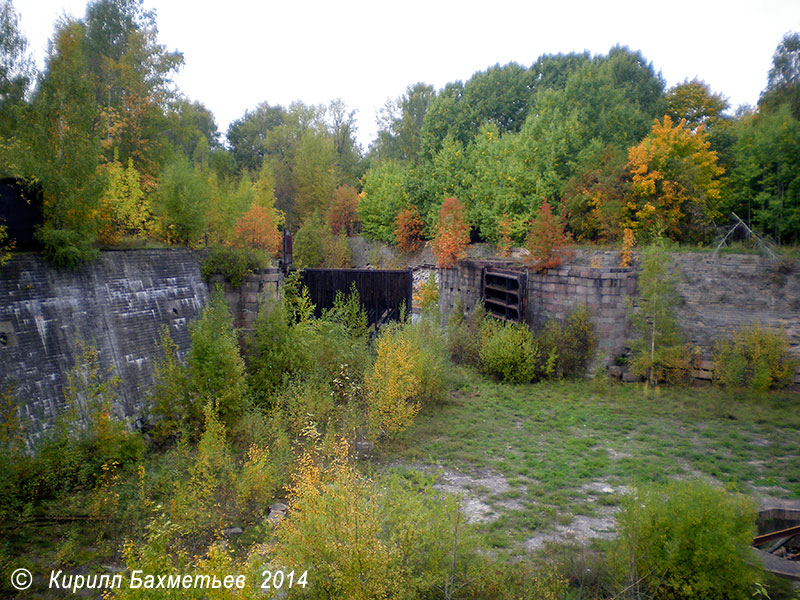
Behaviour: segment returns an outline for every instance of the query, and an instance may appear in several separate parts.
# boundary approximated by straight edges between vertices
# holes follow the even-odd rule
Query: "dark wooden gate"
[[[348,294],[354,281],[359,294],[361,302],[367,313],[369,324],[378,327],[391,320],[398,320],[400,316],[401,306],[405,307],[406,314],[410,314],[412,298],[412,270],[371,270],[349,269],[306,269],[301,271],[301,278],[319,315],[321,310],[333,307],[337,291]]]
[[[483,297],[486,311],[502,319],[511,321],[522,322],[525,317],[526,302],[527,274],[522,271],[503,270],[491,267],[486,267],[483,274]]]

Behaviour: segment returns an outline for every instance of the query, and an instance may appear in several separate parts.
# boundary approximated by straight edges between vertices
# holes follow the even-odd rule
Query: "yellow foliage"
[[[638,145],[630,148],[628,154],[634,197],[627,205],[623,221],[624,226],[633,230],[640,236],[656,236],[665,235],[676,240],[681,240],[702,237],[704,228],[716,214],[716,202],[720,196],[721,183],[719,178],[725,170],[717,164],[717,154],[709,149],[710,145],[701,125],[693,132],[682,119],[676,126],[669,116],[665,115],[662,123],[656,120],[649,135]]]
[[[116,159],[102,167],[106,172],[106,186],[100,200],[101,240],[106,243],[117,243],[125,235],[131,235],[137,237],[145,237],[151,217],[149,207],[140,183],[140,176],[133,164],[133,160],[129,158],[126,169]]]
[[[370,434],[374,436],[383,433],[388,436],[392,436],[408,427],[413,421],[420,408],[420,403],[416,400],[421,390],[421,379],[419,375],[420,361],[418,354],[410,340],[401,338],[391,329],[387,329],[378,342],[376,360],[371,371],[367,373],[365,384],[368,406],[368,422]]]
[[[370,480],[359,476],[349,452],[349,443],[339,439],[327,461],[313,449],[305,451],[299,459],[290,489],[291,502],[289,515],[276,526],[277,541],[275,561],[286,569],[313,573],[313,584],[317,597],[363,600],[396,597],[401,592],[404,575],[397,566],[396,549],[381,540],[382,527],[380,505],[376,500]]]
[[[438,309],[439,297],[439,289],[433,271],[431,271],[427,280],[419,286],[418,293],[414,295],[413,300],[414,304],[418,306],[422,312],[429,312]]]
[[[619,267],[624,268],[630,267],[632,263],[632,249],[636,243],[636,239],[633,230],[629,228],[625,228],[623,234],[622,249],[619,254]]]

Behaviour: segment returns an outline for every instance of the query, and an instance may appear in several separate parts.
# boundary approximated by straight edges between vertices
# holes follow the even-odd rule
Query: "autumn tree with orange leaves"
[[[350,236],[356,232],[356,225],[358,222],[358,213],[359,195],[357,190],[353,186],[347,185],[341,185],[334,192],[328,212],[327,222],[334,234],[337,235],[343,233]]]
[[[683,119],[677,124],[666,114],[662,122],[656,120],[649,135],[638,145],[630,148],[628,153],[633,195],[626,207],[622,226],[632,228],[639,238],[664,236],[677,241],[701,242],[708,232],[708,226],[717,213],[717,202],[720,197],[720,177],[725,170],[717,164],[717,153],[710,150],[702,124],[694,132]]]
[[[545,200],[540,207],[528,233],[526,244],[526,248],[530,253],[526,260],[532,269],[539,271],[558,267],[570,253],[566,248],[572,240],[571,235],[565,231],[564,220],[553,212],[549,203]]]
[[[398,249],[404,253],[412,253],[418,250],[423,244],[423,239],[424,223],[418,212],[417,208],[413,205],[400,211],[395,220],[395,238]]]
[[[276,256],[281,248],[281,234],[278,228],[275,211],[254,202],[250,209],[241,216],[235,225],[232,240],[232,246],[264,249]]]
[[[464,205],[455,198],[446,198],[441,206],[435,236],[432,242],[432,248],[438,266],[442,268],[451,268],[457,261],[466,257],[466,250],[470,240],[470,227],[467,221]]]

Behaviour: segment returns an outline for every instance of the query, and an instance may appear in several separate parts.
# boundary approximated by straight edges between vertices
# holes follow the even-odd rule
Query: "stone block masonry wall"
[[[481,299],[482,291],[482,275],[483,263],[468,261],[461,261],[456,267],[447,269],[439,269],[439,308],[443,315],[450,315],[459,300],[465,314],[469,315]]]
[[[282,271],[278,268],[269,268],[248,275],[240,288],[234,288],[226,283],[222,275],[212,275],[209,279],[209,287],[212,291],[216,285],[221,285],[225,291],[226,301],[234,319],[234,324],[237,328],[248,331],[253,329],[255,319],[261,303],[268,298],[277,298],[283,277]]]
[[[185,352],[189,346],[188,323],[197,316],[208,299],[208,290],[202,278],[196,255],[191,250],[170,250],[104,251],[98,262],[74,272],[59,272],[35,254],[16,254],[0,271],[0,385],[14,387],[15,397],[21,401],[20,414],[29,427],[29,440],[35,441],[64,406],[62,389],[67,373],[76,363],[79,354],[78,341],[97,346],[101,366],[105,369],[113,368],[122,381],[119,391],[120,402],[114,409],[130,422],[144,413],[146,399],[153,382],[153,356],[159,352],[159,330],[166,323],[180,351]]]
[[[633,269],[606,267],[591,268],[583,266],[566,265],[543,273],[531,273],[528,277],[526,320],[534,329],[542,328],[548,319],[564,320],[572,310],[581,305],[586,306],[594,322],[598,341],[598,359],[607,365],[624,350],[628,333],[628,312],[626,299],[635,293],[636,278]]]
[[[701,349],[704,359],[710,360],[716,340],[732,335],[745,324],[758,323],[785,332],[792,351],[800,357],[800,260],[769,261],[757,255],[723,254],[716,257],[709,253],[671,253],[672,268],[677,274],[676,288],[680,299],[675,315],[684,338]],[[606,365],[625,349],[631,336],[627,299],[636,300],[637,265],[629,269],[616,268],[618,257],[615,251],[580,250],[561,267],[541,274],[528,274],[526,321],[536,330],[549,319],[562,319],[577,305],[586,304],[596,326],[600,352],[597,359]],[[522,268],[522,264],[462,261],[456,268],[440,271],[440,309],[448,315],[459,297],[467,312],[481,299],[481,269],[486,265]]]
[[[715,340],[733,334],[744,325],[756,323],[783,331],[787,336],[792,351],[800,357],[800,260],[769,261],[757,255],[723,254],[715,258],[709,254],[689,254],[673,253],[672,262],[678,275],[676,288],[682,300],[677,312],[678,323],[687,340],[701,347],[705,358],[710,358]]]

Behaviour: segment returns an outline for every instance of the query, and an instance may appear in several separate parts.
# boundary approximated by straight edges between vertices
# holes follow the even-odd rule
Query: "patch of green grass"
[[[616,488],[676,478],[713,478],[731,488],[749,491],[755,486],[768,487],[771,495],[800,499],[800,398],[793,392],[759,394],[725,391],[714,388],[676,388],[646,389],[640,385],[619,385],[602,382],[548,382],[517,386],[497,383],[464,369],[459,390],[446,403],[424,409],[413,426],[379,451],[383,461],[430,462],[467,473],[486,468],[504,475],[515,491],[486,499],[491,503],[510,498],[536,502],[535,512],[544,519],[542,507],[553,507],[551,521],[567,519],[562,515],[592,512],[592,506],[614,506],[620,503],[618,494],[588,494],[580,488],[588,483],[603,482]],[[499,526],[512,527],[509,536],[516,539],[531,526],[518,515],[509,517],[499,509],[503,517],[490,526],[494,539]]]

